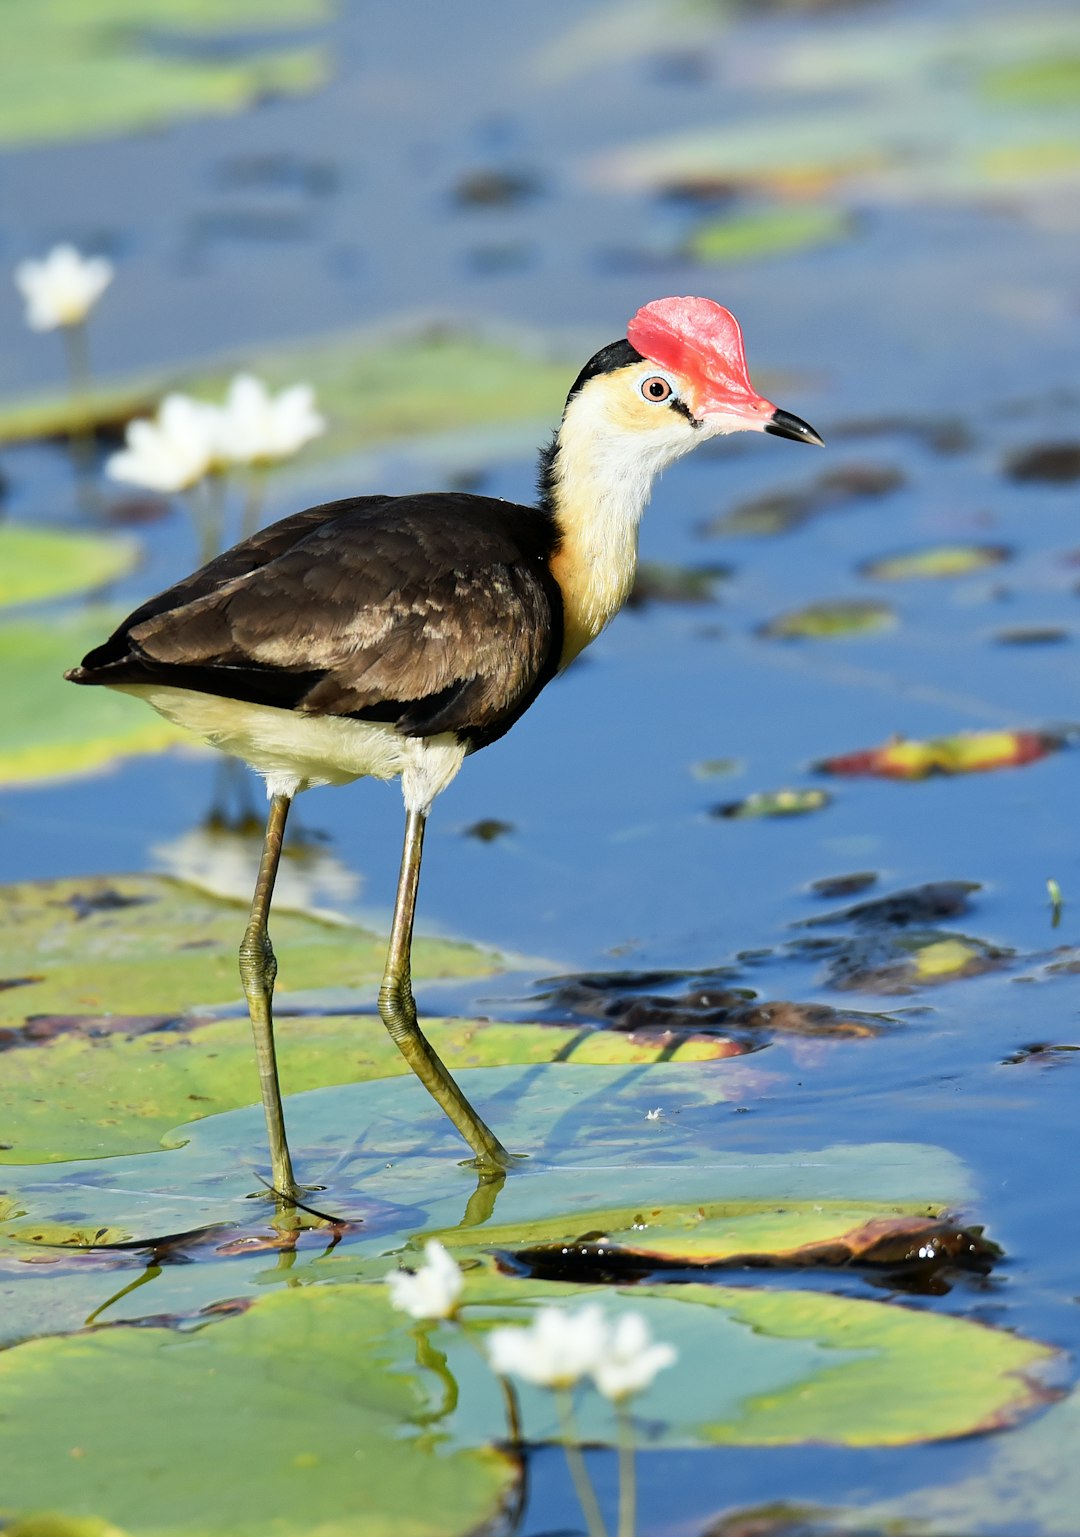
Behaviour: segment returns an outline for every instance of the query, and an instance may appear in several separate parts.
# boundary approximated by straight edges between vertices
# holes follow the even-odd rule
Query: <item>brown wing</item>
[[[135,612],[106,646],[88,656],[77,682],[160,681],[308,712],[390,720],[411,735],[457,730],[479,745],[505,732],[554,672],[561,647],[561,601],[546,565],[553,525],[536,510],[483,498],[439,494],[418,497],[361,499],[299,514],[242,545]]]

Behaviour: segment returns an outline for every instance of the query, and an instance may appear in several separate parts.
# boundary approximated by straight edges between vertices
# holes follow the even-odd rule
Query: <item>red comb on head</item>
[[[670,297],[650,302],[637,312],[627,327],[627,340],[645,358],[688,379],[705,394],[741,400],[758,399],[748,375],[740,326],[732,313],[714,301],[697,297]]]

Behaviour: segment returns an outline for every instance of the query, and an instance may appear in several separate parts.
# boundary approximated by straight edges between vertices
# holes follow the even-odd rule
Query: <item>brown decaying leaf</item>
[[[1069,441],[1037,444],[1010,454],[1005,461],[1004,472],[1008,478],[1021,482],[1032,481],[1054,484],[1068,484],[1080,479],[1080,442]]]
[[[741,1268],[832,1268],[863,1267],[893,1271],[940,1269],[945,1266],[986,1273],[1003,1251],[984,1237],[982,1227],[964,1227],[948,1217],[888,1215],[875,1218],[832,1239],[766,1252],[759,1250],[697,1260],[682,1254],[664,1255],[662,1244],[613,1242],[603,1233],[587,1233],[571,1243],[545,1244],[514,1251],[513,1260],[536,1277],[567,1279],[581,1278],[600,1267],[605,1275],[669,1269],[714,1271]]]
[[[559,979],[558,986],[546,996],[548,1018],[569,1021],[580,1019],[597,1021],[608,1029],[630,1032],[643,1040],[655,1040],[658,1035],[678,1042],[689,1034],[710,1035],[714,1032],[730,1037],[733,1054],[754,1048],[774,1033],[823,1038],[863,1038],[879,1035],[896,1022],[888,1015],[836,1010],[829,1005],[781,1000],[761,1000],[753,990],[700,985],[672,995],[635,990],[634,974],[612,974],[608,980],[596,975]],[[670,979],[671,974],[660,974],[658,980]]]
[[[934,922],[960,915],[970,908],[970,896],[981,889],[980,883],[964,881],[942,881],[929,883],[857,904],[839,911],[816,915],[796,922],[790,926],[798,928],[829,926],[844,923],[863,929],[887,929]]]

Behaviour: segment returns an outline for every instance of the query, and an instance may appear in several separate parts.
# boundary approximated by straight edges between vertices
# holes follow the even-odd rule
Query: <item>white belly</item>
[[[425,739],[405,737],[391,724],[360,721],[329,715],[311,715],[168,686],[134,684],[114,686],[116,690],[141,698],[169,720],[199,736],[210,745],[242,759],[265,778],[268,795],[292,795],[311,787],[347,783],[364,776],[387,780],[401,775],[406,807],[426,813],[436,795],[455,777],[466,749],[451,732]]]

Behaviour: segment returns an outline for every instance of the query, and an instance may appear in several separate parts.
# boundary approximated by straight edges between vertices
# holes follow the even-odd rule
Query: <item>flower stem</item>
[[[193,487],[190,503],[198,535],[199,557],[200,565],[204,565],[221,553],[224,529],[225,476],[215,475],[199,482]]]
[[[90,379],[89,348],[85,324],[80,322],[60,327],[67,359],[71,404],[69,441],[79,501],[93,510],[93,479],[95,437],[90,415],[89,399]]]
[[[265,478],[263,473],[256,469],[251,472],[247,482],[241,526],[241,539],[248,539],[258,531],[262,518],[265,489]]]
[[[568,1390],[556,1389],[554,1393],[564,1450],[572,1480],[586,1521],[589,1537],[608,1537],[597,1498],[588,1474],[573,1413],[572,1398]]]
[[[616,1408],[618,1432],[619,1503],[618,1537],[635,1537],[636,1525],[636,1488],[635,1451],[632,1421],[628,1409],[624,1403],[619,1403]]]

